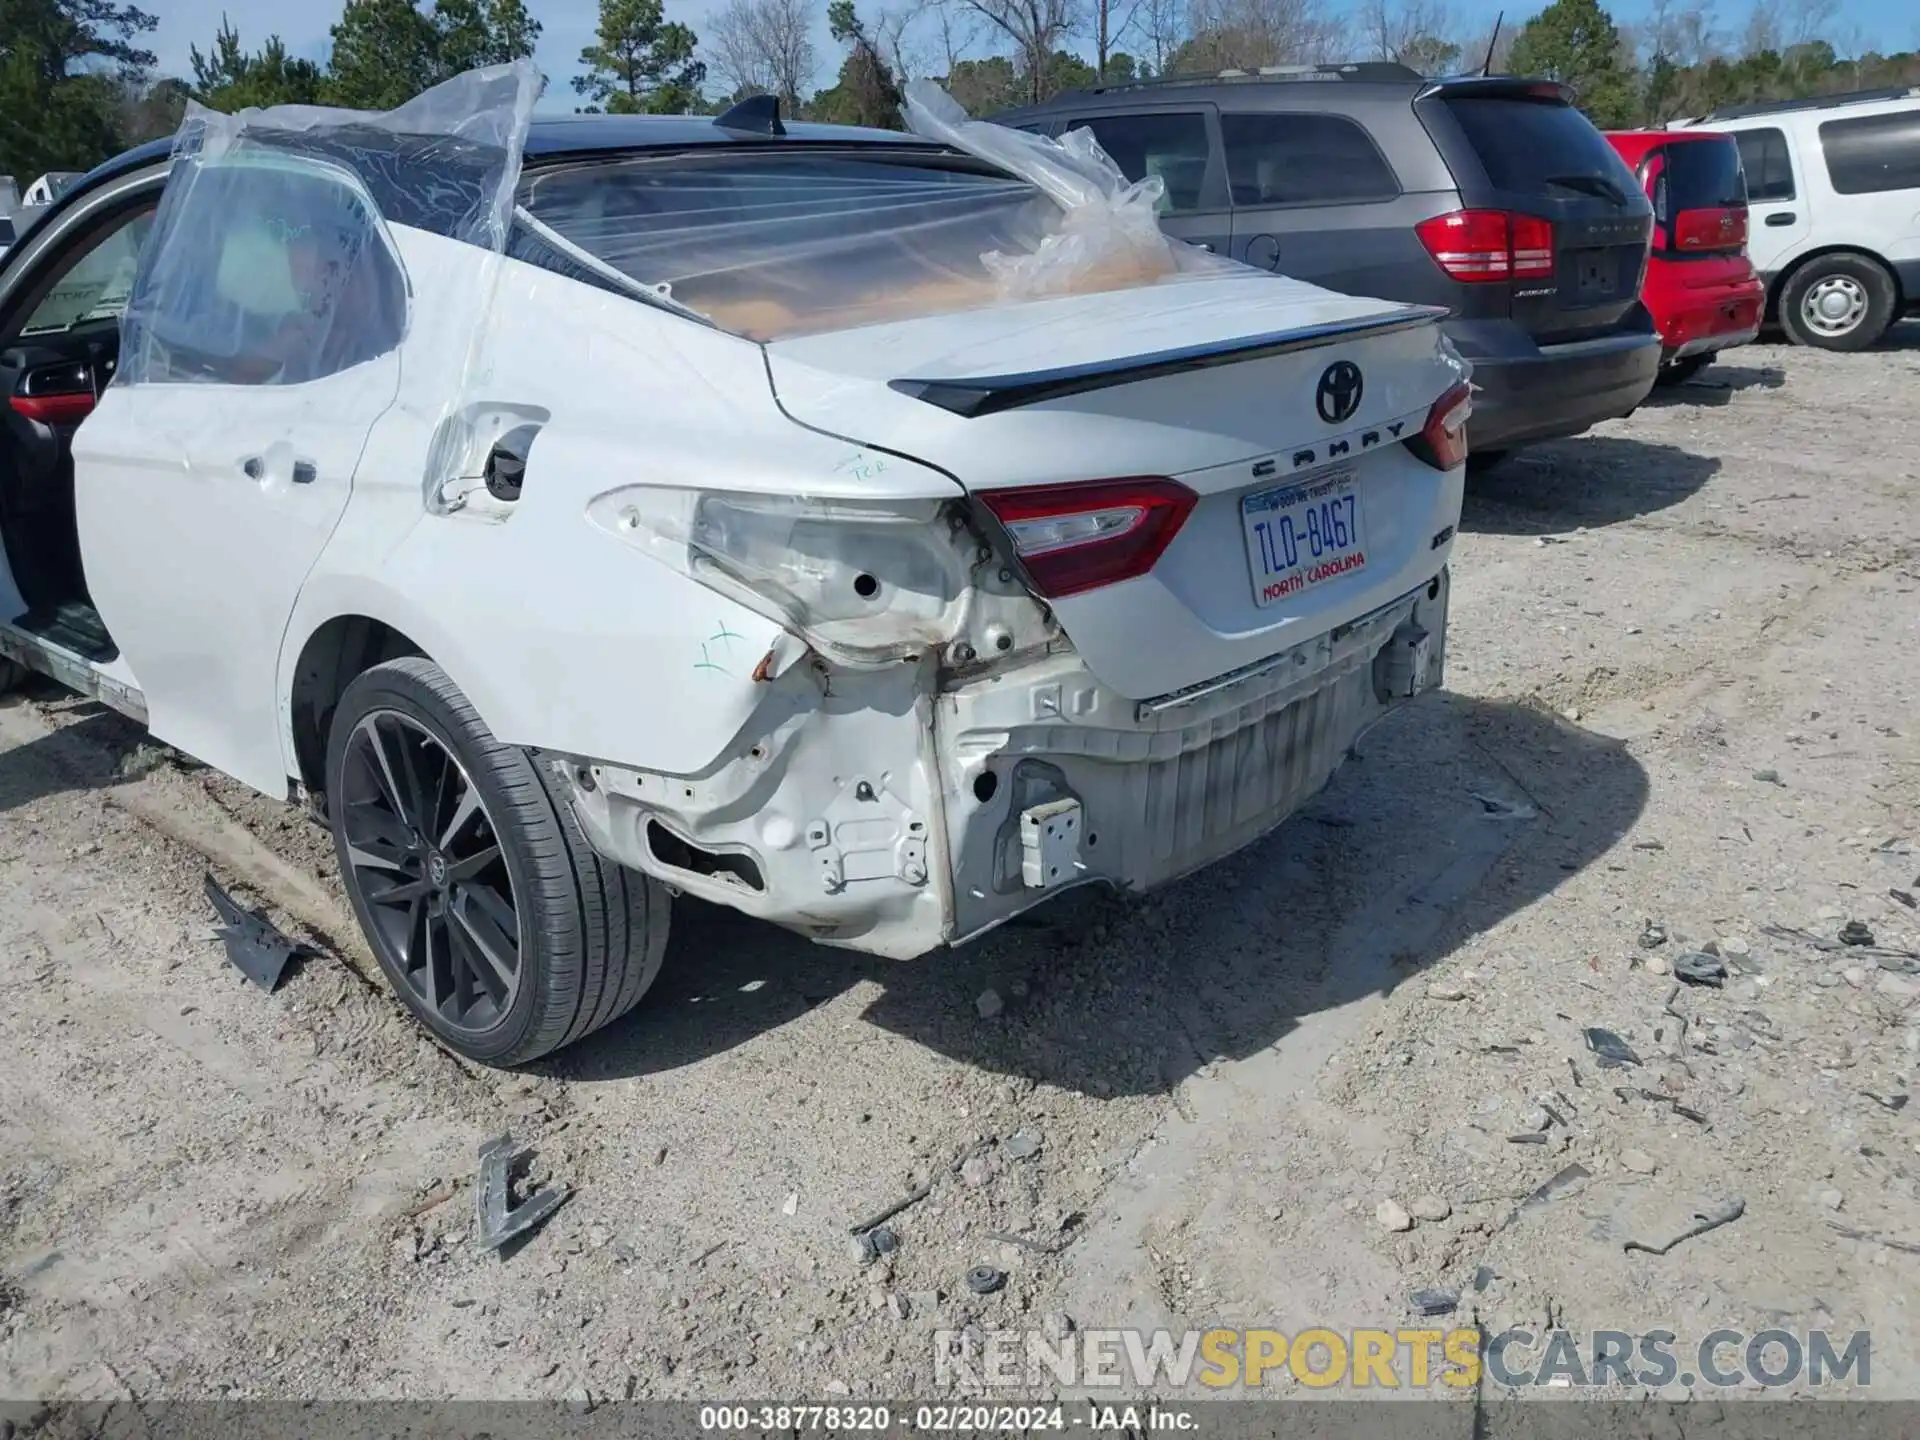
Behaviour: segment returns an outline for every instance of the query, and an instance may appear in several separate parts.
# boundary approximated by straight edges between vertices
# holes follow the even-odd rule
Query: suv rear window
[[[530,171],[522,179],[518,203],[547,231],[517,223],[509,247],[515,257],[608,289],[623,276],[750,338],[765,339],[992,304],[1000,294],[983,254],[1031,255],[1060,211],[1032,185],[960,157],[928,151],[861,154],[839,148],[811,154],[670,154],[576,163]]]
[[[1893,113],[1828,121],[1819,126],[1819,135],[1833,189],[1842,195],[1920,189],[1920,107]]]
[[[1670,142],[1664,146],[1665,164],[1666,210],[1660,217],[1663,221],[1683,210],[1745,207],[1748,199],[1738,148],[1730,135],[1708,140]]]
[[[1462,129],[1496,189],[1516,193],[1544,193],[1564,190],[1569,179],[1601,182],[1617,191],[1630,179],[1621,160],[1594,125],[1575,108],[1557,101],[1503,97],[1463,96],[1442,101]]]

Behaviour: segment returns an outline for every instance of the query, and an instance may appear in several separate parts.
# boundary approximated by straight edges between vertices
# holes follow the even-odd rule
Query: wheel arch
[[[341,695],[355,678],[377,664],[404,656],[433,657],[412,637],[394,625],[363,613],[336,614],[315,627],[303,642],[290,670],[286,716],[295,778],[319,810],[324,814],[326,751],[330,723]]]

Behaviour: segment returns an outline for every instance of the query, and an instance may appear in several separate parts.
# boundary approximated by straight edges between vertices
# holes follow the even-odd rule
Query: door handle
[[[294,462],[291,477],[294,484],[312,484],[317,478],[317,468],[314,462],[303,460]]]
[[[1793,212],[1775,212],[1767,216],[1763,223],[1771,227],[1779,227],[1794,224],[1797,220],[1797,214]]]

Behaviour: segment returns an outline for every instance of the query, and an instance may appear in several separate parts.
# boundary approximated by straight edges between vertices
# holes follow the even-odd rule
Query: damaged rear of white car
[[[209,118],[176,166],[134,289],[120,376],[74,439],[80,547],[120,680],[158,736],[267,791],[304,793],[331,823],[354,908],[396,989],[443,1042],[485,1063],[514,1064],[566,1044],[632,1008],[660,965],[670,893],[698,894],[828,942],[904,959],[979,934],[1067,886],[1157,886],[1249,843],[1321,788],[1366,726],[1440,679],[1470,390],[1430,311],[1335,294],[1226,263],[1160,238],[1150,190],[1128,186],[1082,136],[1063,146],[964,121],[934,94],[916,97],[916,137],[781,124],[768,106],[704,120],[535,122],[526,71],[478,72],[406,120],[273,111]],[[424,114],[453,115],[437,142],[420,145]]]

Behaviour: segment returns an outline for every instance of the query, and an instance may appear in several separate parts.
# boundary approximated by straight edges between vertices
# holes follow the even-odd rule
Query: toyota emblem
[[[1350,361],[1342,360],[1329,365],[1320,377],[1316,399],[1316,407],[1321,419],[1330,424],[1342,423],[1352,417],[1358,410],[1364,390],[1363,376],[1358,366]]]

